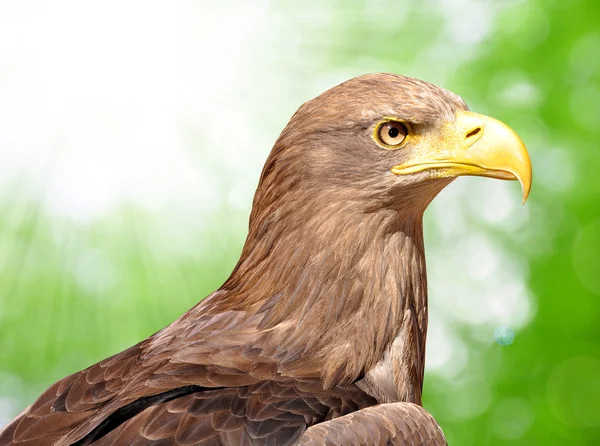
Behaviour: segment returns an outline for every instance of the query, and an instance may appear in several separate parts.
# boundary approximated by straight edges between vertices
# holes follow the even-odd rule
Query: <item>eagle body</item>
[[[438,424],[421,406],[427,324],[427,292],[422,217],[430,201],[457,176],[480,167],[480,175],[520,180],[528,190],[521,147],[510,139],[511,165],[498,167],[488,138],[476,133],[493,133],[496,124],[471,124],[478,119],[458,96],[426,82],[396,75],[377,74],[358,77],[336,87],[300,107],[277,140],[267,160],[254,199],[247,238],[239,260],[227,282],[170,325],[136,345],[54,384],[0,433],[0,445],[292,445],[377,444],[442,445],[446,443]],[[463,146],[470,144],[477,159],[461,164]],[[446,149],[452,154],[451,161],[438,161]],[[433,155],[436,166],[419,168],[429,164]]]

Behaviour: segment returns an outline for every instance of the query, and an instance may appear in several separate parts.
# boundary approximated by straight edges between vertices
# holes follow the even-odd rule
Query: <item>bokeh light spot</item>
[[[492,429],[497,436],[504,439],[511,440],[521,438],[529,429],[532,425],[534,420],[534,414],[529,404],[523,399],[514,398],[503,400],[496,404],[492,412]]]
[[[515,337],[513,330],[508,327],[504,326],[500,326],[495,329],[494,334],[495,341],[498,345],[505,346],[511,345],[514,341]]]
[[[570,57],[570,64],[572,76],[575,81],[583,82],[593,75],[600,72],[600,57],[590,57],[591,53],[596,55],[600,54],[600,35],[597,31],[584,36],[578,40],[571,50]]]
[[[448,412],[454,420],[466,420],[474,417],[484,412],[489,406],[491,402],[491,396],[489,388],[484,380],[474,376],[473,379],[462,385],[453,388],[448,391],[446,395],[446,404],[448,408]]]
[[[507,86],[500,91],[500,98],[504,104],[509,105],[523,107],[534,106],[539,102],[540,94],[536,86],[530,82],[523,80],[524,81],[519,81]]]
[[[571,95],[570,102],[570,110],[572,118],[584,129],[592,132],[600,129],[600,122],[598,119],[598,114],[600,114],[600,89],[596,86],[591,84],[588,84],[575,88]]]
[[[536,161],[536,171],[535,176],[543,186],[552,191],[561,192],[567,191],[573,184],[575,179],[575,170],[571,158],[566,150],[558,149],[550,149],[541,154]]]
[[[548,380],[546,390],[548,403],[555,417],[566,425],[578,428],[586,428],[600,426],[600,360],[586,356],[567,359],[558,365],[552,372]]]

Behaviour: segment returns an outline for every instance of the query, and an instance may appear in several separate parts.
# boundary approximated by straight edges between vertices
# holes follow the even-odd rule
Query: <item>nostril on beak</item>
[[[468,132],[465,137],[465,139],[468,139],[475,136],[480,133],[482,129],[480,127],[476,127]]]
[[[481,132],[482,129],[480,127],[476,127],[467,133],[465,139],[468,139],[476,135]]]

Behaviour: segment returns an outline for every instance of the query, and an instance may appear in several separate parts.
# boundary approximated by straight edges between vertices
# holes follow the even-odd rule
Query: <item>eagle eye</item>
[[[379,127],[376,134],[380,143],[391,148],[399,146],[405,139],[408,134],[408,130],[405,124],[401,122],[395,121],[384,121]]]

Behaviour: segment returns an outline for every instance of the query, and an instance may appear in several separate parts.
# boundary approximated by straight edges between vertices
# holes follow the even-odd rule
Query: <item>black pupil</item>
[[[399,131],[397,127],[390,127],[388,134],[391,138],[395,138],[399,135]]]

